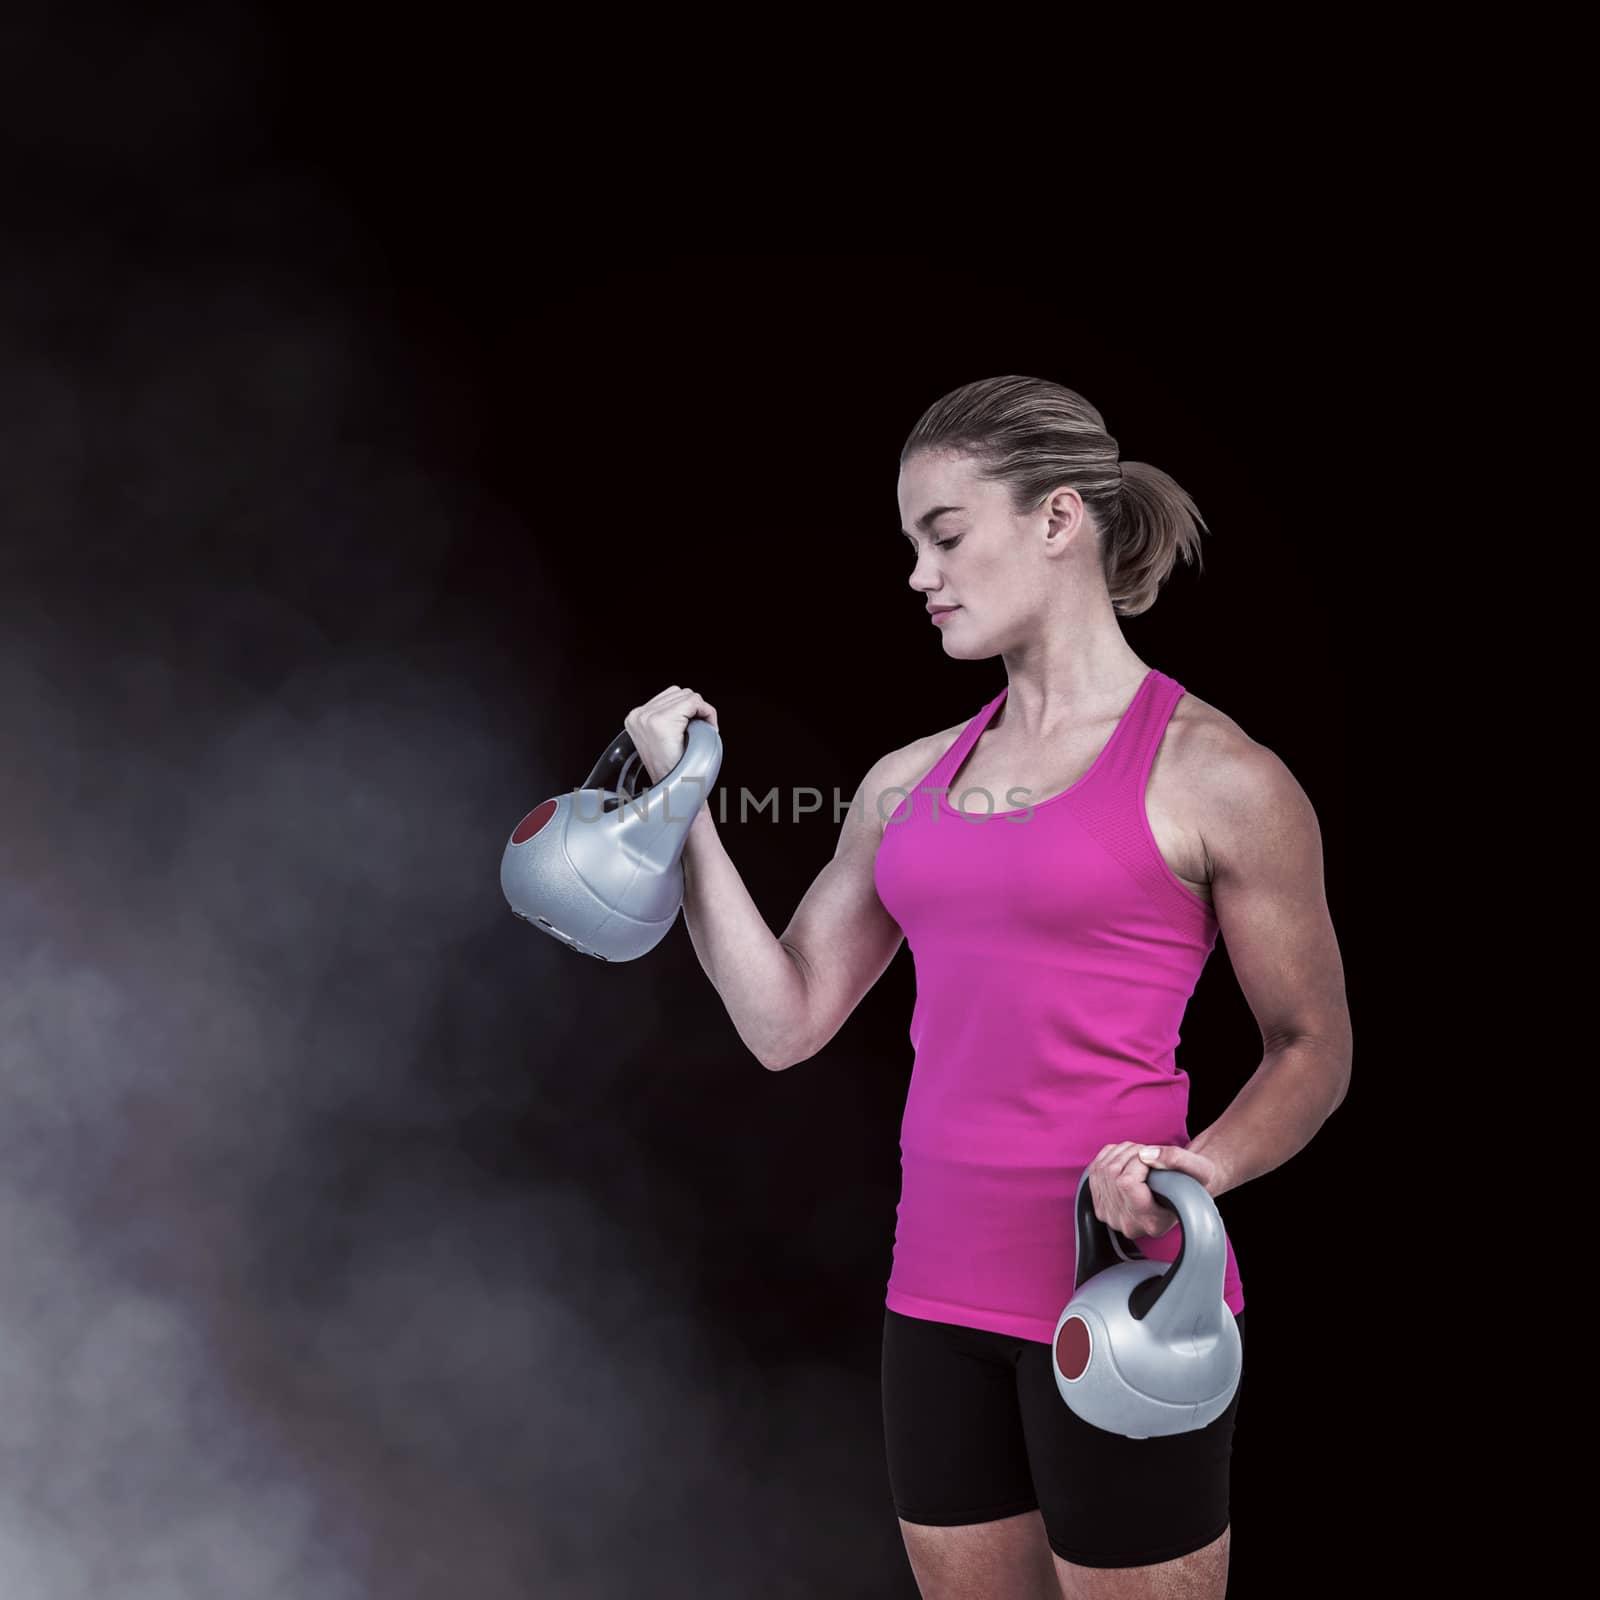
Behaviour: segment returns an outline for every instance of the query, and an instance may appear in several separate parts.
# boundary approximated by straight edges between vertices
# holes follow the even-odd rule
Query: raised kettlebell
[[[1202,1184],[1186,1173],[1153,1169],[1147,1179],[1150,1190],[1177,1211],[1182,1232],[1179,1254],[1171,1264],[1125,1254],[1113,1237],[1114,1231],[1095,1215],[1087,1168],[1078,1185],[1075,1208],[1077,1256],[1075,1292],[1057,1322],[1052,1350],[1054,1375],[1061,1397],[1079,1417],[1099,1428],[1136,1440],[1200,1429],[1220,1415],[1233,1398],[1242,1372],[1242,1342],[1233,1316],[1223,1299],[1227,1241],[1215,1203]]]
[[[683,893],[682,857],[691,823],[706,799],[720,769],[722,745],[718,730],[703,717],[688,722],[684,752],[671,772],[651,788],[631,735],[624,730],[612,741],[581,788],[541,802],[517,824],[503,853],[500,877],[503,893],[515,914],[576,951],[606,961],[628,961],[649,952],[664,937],[680,913]]]

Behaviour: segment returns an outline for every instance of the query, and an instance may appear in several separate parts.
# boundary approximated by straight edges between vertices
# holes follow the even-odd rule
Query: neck
[[[1007,692],[994,726],[1003,722],[1029,738],[1058,728],[1121,712],[1151,669],[1116,631],[1114,638],[1087,640],[1055,637],[1028,651],[1003,654],[1007,673]]]

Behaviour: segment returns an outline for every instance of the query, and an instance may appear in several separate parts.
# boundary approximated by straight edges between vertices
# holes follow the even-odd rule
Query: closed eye
[[[966,535],[960,534],[941,540],[932,540],[933,548],[941,550],[952,548],[961,542]],[[912,552],[915,557],[916,547],[914,541],[910,541],[912,545]]]

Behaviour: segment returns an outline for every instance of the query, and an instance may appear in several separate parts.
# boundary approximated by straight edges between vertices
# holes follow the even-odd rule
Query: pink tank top
[[[1183,686],[1152,668],[1088,773],[1069,789],[1034,806],[1003,812],[997,805],[1026,795],[991,797],[973,789],[974,816],[961,815],[949,783],[1006,695],[1005,689],[983,708],[885,825],[873,872],[880,900],[906,935],[914,960],[916,999],[909,1031],[915,1058],[901,1129],[902,1187],[885,1305],[900,1313],[1048,1343],[1075,1287],[1073,1204],[1082,1172],[1105,1144],[1125,1140],[1187,1146],[1188,1077],[1174,1062],[1184,1011],[1218,934],[1215,912],[1173,875],[1157,848],[1143,805],[1151,765]],[[1181,1244],[1181,1223],[1159,1237],[1136,1240],[1146,1258],[1172,1262]],[[1223,1300],[1237,1314],[1245,1305],[1232,1240],[1228,1241]]]

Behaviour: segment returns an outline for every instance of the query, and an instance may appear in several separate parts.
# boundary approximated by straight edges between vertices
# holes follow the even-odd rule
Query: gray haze
[[[612,1083],[651,1049],[667,965],[602,970],[513,919],[497,886],[500,849],[526,808],[583,776],[623,713],[547,727],[521,692],[528,661],[465,629],[440,638],[431,580],[464,529],[532,537],[406,422],[434,402],[408,367],[404,328],[383,327],[358,296],[362,242],[317,173],[275,163],[249,117],[266,55],[244,16],[219,5],[182,24],[129,21],[88,67],[38,35],[36,64],[6,56],[10,160],[95,200],[41,212],[0,244],[0,480],[6,496],[0,562],[0,1416],[0,1595],[6,1600],[511,1600],[516,1597],[880,1595],[899,1591],[860,1567],[861,1526],[840,1527],[830,1497],[840,1492],[899,1551],[879,1458],[839,1442],[878,1439],[876,1383],[835,1363],[761,1359],[697,1312],[690,1289],[706,1218]],[[761,1098],[775,1083],[729,1048],[726,1024],[688,1042],[687,1081]],[[511,1119],[549,1139],[550,1167],[506,1154]],[[68,87],[99,95],[103,124],[84,124],[62,108]],[[794,1253],[825,1253],[799,1218]],[[540,743],[582,759],[560,772]],[[770,1111],[750,1141],[779,1137]]]

